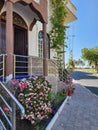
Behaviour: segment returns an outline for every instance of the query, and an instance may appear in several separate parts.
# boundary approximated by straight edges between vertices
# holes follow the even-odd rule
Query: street
[[[75,79],[78,83],[82,85],[94,93],[94,94],[98,95],[98,77],[92,75],[92,73],[84,72],[80,71],[76,71],[71,75],[73,79]]]

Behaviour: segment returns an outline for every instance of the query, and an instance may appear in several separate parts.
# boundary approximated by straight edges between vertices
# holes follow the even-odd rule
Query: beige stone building
[[[49,34],[49,32],[51,29],[50,17],[52,12],[51,5],[49,0],[0,0],[0,62],[3,64],[0,64],[1,67],[0,72],[0,78],[8,76],[14,77],[15,78],[18,74],[18,76],[29,75],[45,75],[43,76],[51,75],[56,72],[53,70],[56,68],[52,60],[55,53],[54,51],[50,49]],[[77,19],[76,16],[76,7],[72,4],[70,0],[67,0],[67,5],[66,3],[65,8],[67,11],[67,17],[65,23],[65,24],[73,21]]]

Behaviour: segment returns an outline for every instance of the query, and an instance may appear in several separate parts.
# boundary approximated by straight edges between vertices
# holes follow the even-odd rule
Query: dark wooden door
[[[14,54],[19,55],[27,55],[27,49],[28,51],[27,46],[27,30],[20,27],[15,26],[14,29]]]
[[[28,52],[28,48],[27,37],[27,30],[23,28],[19,27],[15,25],[14,28],[14,54],[19,55],[21,56],[17,56],[16,61],[17,59],[16,65],[17,67],[16,72],[18,72],[17,75],[27,75],[27,74],[28,68],[27,70],[28,62],[27,63],[28,59],[25,57],[23,56],[27,56]]]
[[[5,22],[1,20],[0,23],[0,55],[2,54],[6,54],[6,29]],[[2,61],[3,61],[3,57],[1,56],[0,57],[0,70],[1,68],[0,73],[0,80],[2,76],[1,76],[3,73],[3,69],[2,71],[3,66]],[[6,65],[5,66],[6,68]]]
[[[0,54],[5,54],[6,52],[6,29],[5,22],[3,21],[1,21],[0,30]]]

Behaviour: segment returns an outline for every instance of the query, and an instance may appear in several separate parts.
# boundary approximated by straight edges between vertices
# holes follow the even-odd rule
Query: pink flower
[[[18,83],[18,80],[13,80],[10,82],[14,85]]]
[[[26,88],[27,85],[25,84],[21,84],[20,82],[19,86],[22,91],[24,88]]]
[[[10,111],[8,107],[3,107],[3,110],[7,112],[9,112]]]

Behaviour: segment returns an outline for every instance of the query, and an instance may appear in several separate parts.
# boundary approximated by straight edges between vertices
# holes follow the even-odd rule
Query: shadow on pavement
[[[92,76],[92,73],[84,72],[80,71],[76,71],[72,73],[71,76],[73,78],[76,80],[87,79],[98,79],[98,77],[94,76]]]
[[[93,93],[97,95],[98,95],[98,87],[88,86],[90,87],[86,86],[83,86],[85,87],[91,91]]]

